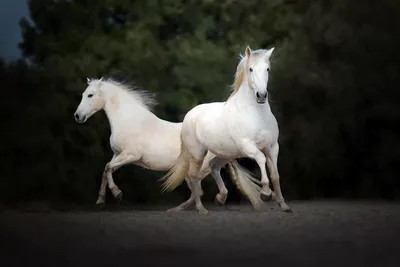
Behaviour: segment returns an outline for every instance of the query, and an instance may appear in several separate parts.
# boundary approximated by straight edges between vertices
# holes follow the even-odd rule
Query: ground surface
[[[291,215],[280,212],[272,202],[270,208],[267,212],[253,212],[249,206],[229,206],[217,209],[211,204],[205,206],[211,211],[209,215],[201,215],[193,211],[171,214],[166,213],[164,207],[153,210],[132,210],[93,212],[56,212],[44,211],[26,212],[5,210],[0,215],[0,266],[137,266],[245,266],[324,266],[373,266],[377,267],[392,266],[400,267],[400,203],[321,202],[312,201],[288,203],[294,211]]]

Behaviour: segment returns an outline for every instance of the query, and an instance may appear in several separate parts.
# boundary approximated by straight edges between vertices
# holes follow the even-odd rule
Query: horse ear
[[[245,55],[248,57],[250,57],[251,53],[251,49],[248,45],[245,50]]]
[[[103,81],[103,77],[101,77],[99,81]]]
[[[274,47],[273,47],[267,51],[265,56],[267,60],[268,59],[269,59],[271,55],[274,50]]]
[[[87,83],[89,84],[91,80],[92,79],[87,78]]]

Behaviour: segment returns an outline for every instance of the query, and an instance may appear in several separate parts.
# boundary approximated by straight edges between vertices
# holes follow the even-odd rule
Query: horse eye
[[[248,69],[250,70],[251,73],[253,70],[253,68]]]
[[[268,73],[270,70],[270,68],[267,68]]]
[[[88,98],[90,98],[94,95],[92,94],[90,94],[89,93]]]

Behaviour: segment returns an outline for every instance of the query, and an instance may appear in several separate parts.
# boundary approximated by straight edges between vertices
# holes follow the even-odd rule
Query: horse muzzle
[[[256,92],[256,100],[258,104],[262,104],[266,103],[267,97],[268,96],[268,92],[262,93]]]
[[[82,116],[78,114],[80,113],[76,113],[75,112],[74,117],[76,121],[76,122],[80,123],[84,123],[86,120],[86,116]]]

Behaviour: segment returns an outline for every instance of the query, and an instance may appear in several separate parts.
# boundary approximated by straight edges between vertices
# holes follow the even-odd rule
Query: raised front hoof
[[[260,194],[260,198],[264,201],[271,201],[272,199],[272,191],[269,195],[261,191]]]
[[[220,206],[225,204],[227,197],[227,195],[222,195],[219,193],[218,193],[215,198],[215,202],[217,205],[221,205]]]

